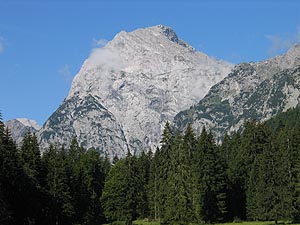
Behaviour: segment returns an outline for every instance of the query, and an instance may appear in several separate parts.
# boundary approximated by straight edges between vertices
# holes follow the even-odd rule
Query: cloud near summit
[[[90,69],[93,68],[98,67],[102,67],[114,70],[120,70],[127,66],[126,65],[124,61],[121,57],[118,52],[111,49],[105,48],[96,48],[94,49],[93,49],[88,59],[87,65]]]
[[[265,37],[271,42],[271,46],[268,51],[269,56],[270,55],[274,55],[279,54],[287,50],[293,46],[297,43],[300,43],[300,27],[297,27],[296,31],[297,32],[292,34],[290,33],[278,35],[266,35]]]
[[[94,38],[93,39],[93,46],[101,47],[105,46],[108,42],[109,41],[103,38],[101,38],[98,40]]]

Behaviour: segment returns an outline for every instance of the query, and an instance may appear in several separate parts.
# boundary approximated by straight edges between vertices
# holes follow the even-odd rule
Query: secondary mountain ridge
[[[298,107],[300,99],[300,81],[299,77],[300,61],[300,45],[295,45],[285,54],[270,59],[255,63],[243,63],[236,65],[230,74],[223,80],[212,87],[207,95],[198,103],[186,110],[179,113],[174,120],[175,124],[180,130],[184,130],[188,123],[191,123],[196,130],[200,131],[204,126],[211,129],[220,141],[225,134],[241,129],[246,121],[251,120],[264,121],[281,112],[285,112],[288,108]]]

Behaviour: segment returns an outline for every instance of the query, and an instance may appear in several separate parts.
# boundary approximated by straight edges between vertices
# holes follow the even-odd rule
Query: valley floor
[[[236,222],[228,223],[214,224],[217,225],[273,225],[276,223],[273,221],[256,221],[252,222]],[[133,222],[134,225],[160,225],[160,223],[158,222],[147,222],[142,220],[138,220]],[[292,223],[287,222],[283,222],[281,221],[277,223],[280,224],[290,224]],[[294,225],[300,225],[300,224],[296,223],[298,224],[292,224]],[[192,225],[198,225],[196,224],[189,224]]]

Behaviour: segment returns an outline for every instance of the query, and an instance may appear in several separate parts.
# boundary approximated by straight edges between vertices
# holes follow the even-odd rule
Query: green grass
[[[256,222],[234,222],[228,223],[214,224],[217,225],[273,225],[275,224],[274,221],[259,222],[255,221]],[[160,223],[158,222],[149,222],[142,220],[137,220],[132,224],[137,225],[160,225]],[[278,222],[278,224],[285,224],[282,222]],[[295,225],[300,225],[300,224],[292,224]],[[291,224],[289,223],[284,223],[287,224]],[[194,224],[192,225],[197,225],[195,224]]]
[[[160,225],[160,223],[158,222],[150,222],[143,220],[137,220],[132,223],[135,225]]]
[[[227,223],[213,224],[216,225],[273,225],[275,224],[274,221],[268,221],[262,222],[257,221],[253,222],[235,222]],[[142,220],[137,220],[132,223],[135,225],[160,225],[160,223],[158,222],[154,222]],[[287,223],[289,222],[284,223],[280,221],[279,223],[278,221],[278,225],[283,224],[300,225],[300,224],[295,224]],[[201,225],[199,224],[194,224],[190,223],[192,224],[186,224],[189,225]],[[122,224],[124,223],[119,223]],[[124,224],[125,225],[125,221]],[[109,225],[108,223],[107,225]]]
[[[224,225],[241,225],[239,224],[244,225],[274,225],[275,223],[274,221],[270,221],[262,222],[256,221],[254,222],[239,222],[225,223],[221,224]]]

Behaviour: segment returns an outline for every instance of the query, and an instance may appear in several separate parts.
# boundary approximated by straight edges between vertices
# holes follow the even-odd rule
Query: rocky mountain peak
[[[13,139],[16,141],[17,145],[20,145],[22,141],[24,136],[29,132],[33,133],[37,133],[41,128],[36,121],[25,118],[16,118],[18,119],[9,120],[4,123],[9,129],[11,133]]]
[[[161,31],[169,40],[182,46],[193,50],[196,50],[184,41],[178,38],[178,37],[174,30],[170,27],[162,25],[157,25],[159,26],[154,26],[157,27],[159,29],[161,29]]]
[[[172,29],[165,26],[159,25],[128,32],[123,31],[116,35],[114,39],[102,48],[94,49],[74,79],[68,96],[58,109],[47,121],[41,131],[41,143],[53,142],[66,143],[73,137],[77,137],[78,141],[85,146],[96,148],[109,153],[112,158],[114,154],[121,156],[127,151],[127,147],[133,151],[140,151],[144,149],[155,148],[159,143],[162,129],[166,121],[172,121],[176,113],[196,103],[207,94],[210,87],[222,79],[231,71],[232,64],[214,59],[200,52],[196,52],[193,48],[180,39]],[[64,132],[65,141],[59,137]],[[101,109],[101,113],[97,113],[97,109]],[[101,123],[103,128],[99,128]]]
[[[36,131],[37,130],[41,129],[41,127],[35,120],[31,120],[26,118],[17,118],[16,120],[20,122],[25,126],[29,127],[33,127]]]

